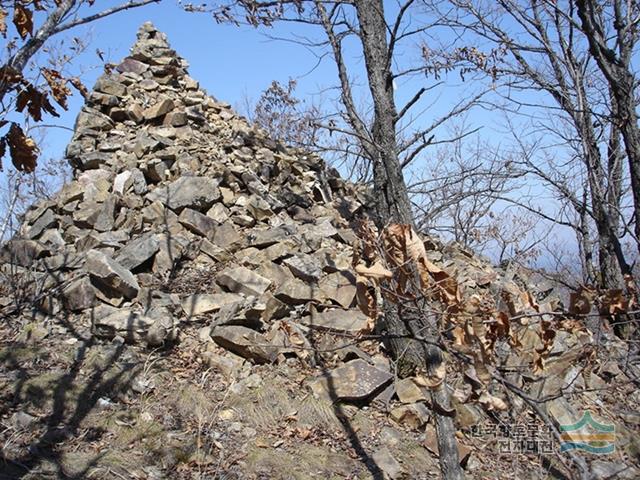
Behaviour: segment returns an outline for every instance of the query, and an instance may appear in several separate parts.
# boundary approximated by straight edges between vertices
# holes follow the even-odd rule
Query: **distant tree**
[[[638,238],[629,227],[633,220],[626,215],[623,200],[627,186],[624,159],[625,155],[620,143],[621,128],[618,86],[608,83],[598,71],[589,40],[580,22],[581,2],[574,0],[553,1],[521,0],[426,0],[427,7],[440,9],[443,21],[464,36],[464,42],[484,42],[489,52],[468,58],[469,67],[485,71],[493,80],[498,79],[497,89],[504,99],[512,122],[521,113],[530,116],[533,135],[526,135],[521,125],[511,126],[518,150],[513,156],[513,168],[550,189],[561,205],[555,214],[521,198],[512,198],[513,202],[544,219],[573,229],[578,240],[586,278],[596,280],[600,287],[607,289],[624,287],[623,275],[630,274],[631,269],[622,247],[621,237],[632,235],[637,243]],[[601,2],[600,15],[613,16],[623,1]],[[635,41],[633,37],[622,47],[622,63],[628,66]],[[594,258],[591,252],[596,245],[598,274],[593,271]],[[630,171],[636,168],[629,156]],[[628,108],[623,118],[630,118]],[[631,137],[631,127],[626,127]]]
[[[320,117],[319,109],[313,105],[309,105],[295,96],[297,82],[290,78],[285,86],[277,81],[273,81],[268,88],[263,91],[250,116],[252,121],[269,133],[271,137],[290,145],[304,147],[311,147],[318,142],[320,131],[319,125]]]

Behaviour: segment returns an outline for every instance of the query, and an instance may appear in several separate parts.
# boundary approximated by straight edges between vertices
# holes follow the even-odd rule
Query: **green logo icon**
[[[590,412],[586,411],[578,422],[570,425],[560,425],[561,443],[561,452],[572,450],[582,450],[594,454],[609,454],[615,452],[615,426],[600,423],[593,419]]]

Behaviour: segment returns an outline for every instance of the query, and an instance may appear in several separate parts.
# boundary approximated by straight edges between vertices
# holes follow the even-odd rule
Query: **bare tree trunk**
[[[378,212],[383,220],[413,225],[413,217],[410,202],[397,153],[398,149],[395,125],[397,114],[393,90],[393,84],[387,39],[387,25],[384,17],[382,0],[355,0],[355,5],[358,17],[368,79],[374,105],[374,119],[372,131],[377,157],[372,159],[374,163],[374,173],[378,178],[373,182],[382,190],[376,191]]]
[[[636,243],[640,251],[640,134],[634,89],[635,77],[630,67],[630,62],[637,37],[635,19],[628,18],[632,13],[625,8],[633,9],[632,5],[627,6],[620,0],[613,0],[613,10],[615,17],[613,23],[617,36],[616,40],[618,52],[608,46],[603,19],[599,12],[602,6],[600,1],[590,0],[576,0],[577,12],[582,24],[582,29],[588,41],[590,51],[608,83],[615,105],[613,121],[622,135],[628,160],[634,207]]]
[[[375,156],[373,160],[378,215],[381,223],[394,222],[414,225],[411,206],[398,157],[398,148],[395,125],[397,114],[393,90],[393,80],[391,70],[391,61],[387,39],[387,25],[385,20],[382,0],[354,0],[357,13],[369,84],[374,106],[374,120],[372,134]],[[459,462],[453,417],[443,414],[450,402],[445,382],[439,388],[431,393],[432,406],[443,406],[445,410],[434,409],[442,477],[447,480],[458,480],[464,478]],[[437,346],[429,345],[421,352],[416,342],[410,339],[397,339],[391,345],[394,356],[402,363],[400,374],[406,375],[421,367],[433,372],[443,361],[442,350]],[[397,302],[385,301],[384,320],[386,329],[392,332],[418,334],[411,319]],[[428,336],[435,339],[438,333],[437,320],[418,319],[418,324],[426,323]]]

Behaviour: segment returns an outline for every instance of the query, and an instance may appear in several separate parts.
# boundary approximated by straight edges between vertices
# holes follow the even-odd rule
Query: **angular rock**
[[[189,230],[197,234],[210,239],[213,237],[217,223],[209,217],[195,210],[188,208],[184,208],[180,214],[178,219],[182,225],[183,225]]]
[[[5,244],[0,250],[0,257],[4,263],[5,262],[15,264],[26,267],[30,266],[36,259],[49,255],[50,252],[48,248],[40,242],[34,240],[16,239],[12,239]]]
[[[257,363],[269,363],[274,362],[279,352],[276,347],[270,346],[266,337],[248,328],[241,326],[218,326],[211,330],[211,338],[219,345],[244,358],[249,359]]]
[[[327,398],[334,402],[338,400],[355,401],[364,401],[382,389],[393,379],[393,375],[387,371],[382,370],[373,366],[361,359],[357,359],[349,362],[335,369],[324,375],[309,382],[309,385],[315,396],[319,398]]]
[[[173,109],[175,105],[172,99],[164,98],[155,105],[148,108],[144,111],[143,115],[146,120],[152,120],[159,117],[162,117]]]
[[[400,401],[406,404],[414,403],[422,401],[427,400],[427,397],[421,388],[416,385],[412,378],[406,378],[396,381],[395,388],[396,386],[396,392]]]
[[[133,343],[144,340],[149,330],[157,320],[128,309],[119,309],[103,317],[99,317],[94,320],[92,328],[93,335],[99,338],[112,338],[118,335],[122,337],[129,343]]]
[[[97,130],[108,130],[114,127],[113,121],[107,116],[96,110],[86,107],[84,107],[81,111],[76,120],[75,129],[76,132],[81,132],[88,129]]]
[[[100,289],[107,289],[106,294],[116,293],[130,299],[137,295],[139,288],[138,282],[132,273],[113,259],[101,252],[96,250],[90,250],[87,254],[85,268],[97,284]]]
[[[345,308],[349,308],[353,303],[357,290],[355,277],[351,272],[345,271],[338,271],[322,277],[319,282],[319,287],[321,296],[327,299],[335,302]]]
[[[123,73],[134,73],[140,75],[147,71],[149,67],[148,65],[144,63],[130,57],[126,57],[116,68],[117,71]]]
[[[47,209],[31,226],[28,232],[28,236],[30,239],[34,239],[38,237],[44,230],[53,227],[57,222],[57,218],[51,209]]]
[[[153,233],[148,233],[129,242],[119,251],[116,257],[117,262],[127,269],[132,270],[136,268],[153,257],[157,253],[160,248],[160,240],[159,236]]]
[[[66,287],[62,290],[62,300],[65,307],[72,311],[81,311],[94,306],[95,298],[95,290],[87,276],[83,276],[83,277],[73,281]]]
[[[218,283],[226,287],[231,291],[237,293],[243,293],[247,295],[261,296],[272,283],[272,281],[244,267],[239,267],[225,270],[216,277]]]
[[[397,480],[404,477],[405,473],[400,463],[393,456],[386,446],[382,446],[372,454],[372,458],[375,463],[385,475],[385,477],[391,480]]]
[[[241,296],[233,293],[219,293],[217,294],[194,294],[183,298],[181,302],[182,308],[185,314],[190,317],[220,310],[223,306],[243,300]]]
[[[123,84],[108,77],[103,76],[99,78],[94,87],[94,90],[110,95],[113,95],[118,97],[122,97],[126,95],[126,88]]]
[[[275,290],[274,296],[285,303],[292,305],[297,305],[306,303],[315,299],[319,299],[320,295],[318,288],[308,284],[298,279],[292,279],[287,281]]]
[[[316,260],[313,256],[306,254],[299,254],[286,259],[283,263],[288,266],[294,275],[304,281],[309,282],[316,282],[320,279],[322,272]]]
[[[291,232],[282,227],[277,227],[263,230],[253,230],[248,237],[248,245],[259,248],[265,248],[276,243],[283,241],[290,237]]]
[[[205,364],[216,371],[220,372],[229,379],[237,378],[245,362],[243,358],[229,352],[225,355],[221,355],[212,351],[208,350],[202,353],[202,358]]]
[[[194,176],[195,177],[182,177],[171,183],[168,187],[158,188],[148,196],[151,201],[159,200],[173,210],[179,211],[186,207],[200,211],[206,210],[212,206],[214,202],[220,198],[220,192],[217,185],[217,182],[210,178]]]
[[[331,309],[321,312],[312,312],[312,315],[304,317],[299,321],[303,324],[317,329],[336,331],[350,333],[354,334],[362,332],[366,330],[370,327],[371,320],[359,310],[353,309],[349,310],[335,309]]]
[[[211,239],[215,244],[224,249],[230,248],[234,245],[239,243],[242,239],[241,235],[237,231],[231,222],[227,221],[218,226],[213,229],[213,234]]]
[[[392,409],[389,414],[392,420],[401,425],[405,425],[411,429],[418,430],[428,423],[430,416],[428,408],[422,403],[414,403],[407,405],[402,405]]]

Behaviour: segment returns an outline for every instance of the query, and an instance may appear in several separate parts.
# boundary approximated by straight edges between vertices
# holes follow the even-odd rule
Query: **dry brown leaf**
[[[451,333],[453,337],[454,341],[454,345],[460,347],[467,347],[470,345],[470,341],[464,328],[458,325],[454,327]]]
[[[355,270],[357,274],[377,281],[387,278],[392,278],[393,274],[390,270],[386,269],[379,261],[368,267],[361,264],[356,266]]]
[[[475,394],[479,395],[482,390],[484,389],[484,385],[483,381],[479,379],[476,370],[473,366],[469,366],[464,372],[464,377],[467,382],[471,385],[472,389]]]
[[[42,110],[56,117],[60,117],[49,100],[46,92],[41,92],[30,84],[29,84],[19,92],[16,101],[16,107],[17,111],[22,112],[26,106],[30,116],[36,121],[42,121]]]
[[[375,289],[370,284],[367,278],[363,276],[356,276],[356,297],[357,303],[361,311],[367,316],[374,319],[377,318],[378,313],[377,306],[377,300],[375,294]]]
[[[10,155],[15,168],[21,171],[30,172],[34,172],[37,162],[37,146],[33,140],[25,135],[20,126],[13,122],[5,138],[9,146]]]
[[[77,90],[78,90],[81,95],[86,99],[89,97],[89,92],[88,90],[81,81],[78,77],[73,77],[68,79],[69,83]]]
[[[5,66],[0,68],[0,82],[9,86],[12,87],[20,83],[23,79],[22,75],[18,71],[11,67]]]
[[[551,322],[543,319],[540,320],[540,329],[538,334],[542,342],[542,348],[536,348],[533,357],[534,368],[533,370],[535,374],[539,374],[543,371],[546,358],[548,357],[552,349],[556,335],[556,332],[553,328]]]
[[[478,399],[478,402],[482,404],[487,410],[491,411],[495,410],[504,411],[508,409],[507,404],[501,399],[495,396],[494,396],[487,392],[483,392]]]
[[[33,26],[32,13],[29,9],[19,2],[15,2],[14,7],[14,13],[13,22],[20,36],[24,40],[28,35],[32,35]]]
[[[579,288],[577,292],[570,293],[569,306],[569,313],[583,315],[588,314],[591,312],[596,293],[594,289],[589,287],[584,286]]]
[[[434,371],[429,373],[425,375],[417,375],[413,378],[413,382],[417,385],[421,387],[432,388],[436,388],[442,384],[446,376],[446,364],[443,362],[441,362]]]
[[[2,34],[4,38],[6,38],[7,28],[6,19],[8,15],[6,10],[4,8],[0,8],[0,34]]]
[[[613,289],[604,292],[599,299],[601,304],[600,313],[604,315],[612,315],[624,313],[629,310],[629,300],[624,295],[622,289]]]
[[[41,71],[49,86],[52,94],[57,103],[64,109],[67,110],[67,97],[72,94],[71,90],[66,86],[67,80],[63,78],[59,72],[52,69],[42,68]]]

